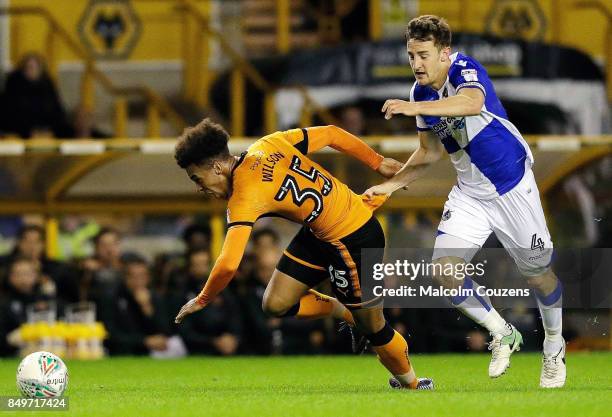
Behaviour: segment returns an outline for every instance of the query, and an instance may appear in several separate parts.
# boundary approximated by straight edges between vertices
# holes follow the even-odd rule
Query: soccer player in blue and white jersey
[[[562,285],[550,267],[553,246],[544,215],[537,186],[531,169],[534,160],[528,145],[514,125],[510,122],[485,69],[474,58],[458,53],[451,53],[451,30],[445,19],[426,14],[410,21],[406,35],[409,59],[416,81],[411,89],[409,102],[395,99],[387,100],[382,109],[387,120],[398,114],[416,117],[419,140],[419,147],[394,177],[366,191],[367,196],[389,194],[408,185],[421,176],[427,166],[441,157],[441,148],[445,149],[457,171],[458,180],[448,197],[438,229],[432,261],[445,265],[469,262],[488,237],[493,232],[512,257],[521,273],[534,290],[545,330],[540,387],[551,388],[563,386],[566,378],[565,355],[565,342],[562,336]],[[489,348],[493,352],[488,374],[493,378],[501,376],[509,366],[511,353],[520,349],[523,337],[514,326],[504,320],[491,304],[489,297],[472,296],[451,298],[452,303],[463,313],[489,330],[493,338]],[[469,278],[462,282],[449,276],[437,276],[436,281],[447,287],[477,288],[479,284]]]

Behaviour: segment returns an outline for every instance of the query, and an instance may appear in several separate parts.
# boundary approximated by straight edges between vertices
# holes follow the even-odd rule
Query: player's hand
[[[371,199],[378,195],[389,195],[393,193],[396,189],[395,185],[388,183],[384,183],[368,188],[363,194],[367,199]]]
[[[385,119],[388,120],[392,118],[396,114],[402,114],[408,116],[417,116],[417,103],[396,99],[390,99],[386,100],[381,110],[381,112],[385,113]]]
[[[188,315],[192,314],[203,309],[205,305],[203,305],[198,302],[197,297],[188,301],[180,310],[175,319],[175,323],[181,323],[184,318]]]
[[[402,163],[392,158],[384,158],[382,162],[377,170],[377,172],[386,178],[391,178],[403,167]]]

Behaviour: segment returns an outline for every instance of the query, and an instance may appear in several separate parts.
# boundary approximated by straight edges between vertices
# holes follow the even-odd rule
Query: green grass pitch
[[[93,362],[68,361],[70,380],[67,396],[70,400],[70,410],[66,412],[44,412],[42,416],[136,416],[140,417],[167,416],[280,416],[285,417],[308,416],[437,416],[468,417],[543,416],[551,417],[572,416],[609,416],[612,409],[612,353],[568,353],[568,382],[565,388],[558,390],[539,390],[540,355],[531,353],[518,353],[512,357],[512,366],[507,374],[495,381],[487,377],[488,355],[481,354],[451,355],[411,355],[418,375],[434,377],[437,391],[394,391],[387,387],[388,374],[373,356],[280,357],[266,358],[249,357],[229,358],[192,357],[188,359],[163,361],[140,358],[115,358]],[[16,360],[0,360],[0,395],[17,395],[15,380]],[[28,412],[0,412],[0,416],[9,414],[25,416],[35,414]]]

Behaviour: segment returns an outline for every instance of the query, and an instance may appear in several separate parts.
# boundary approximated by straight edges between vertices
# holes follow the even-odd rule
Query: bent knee
[[[527,282],[531,285],[537,285],[541,282],[549,279],[548,275],[552,272],[549,266],[542,267],[536,266],[523,266],[518,268],[520,273],[526,278]]]
[[[292,306],[287,304],[283,299],[272,295],[264,294],[262,302],[262,309],[265,314],[271,317],[280,317],[284,315]]]
[[[459,264],[463,264],[464,262],[461,258],[448,256],[450,257],[443,257],[433,260],[432,263],[433,268],[432,275],[433,282],[437,285],[440,285],[446,288],[456,288],[463,282],[455,277],[454,272]]]

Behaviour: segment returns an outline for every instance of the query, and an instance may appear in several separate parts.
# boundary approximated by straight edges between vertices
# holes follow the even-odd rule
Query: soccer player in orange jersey
[[[385,321],[379,300],[362,300],[361,284],[362,248],[369,248],[378,263],[384,255],[385,239],[381,226],[371,212],[386,200],[386,196],[367,202],[306,155],[328,146],[354,157],[386,177],[394,175],[402,165],[391,158],[384,158],[355,136],[335,126],[312,127],[273,133],[258,140],[240,156],[231,156],[228,147],[229,134],[220,126],[206,119],[194,127],[186,129],[177,143],[175,157],[178,164],[207,196],[228,201],[227,212],[228,230],[222,250],[201,293],[183,306],[175,319],[178,324],[188,315],[205,308],[217,294],[225,288],[236,272],[246,247],[254,223],[261,217],[279,216],[304,225],[286,249],[265,291],[262,307],[267,314],[277,317],[320,318],[329,316],[345,320],[365,334],[381,362],[393,375],[390,382],[394,388],[433,389],[433,382],[426,378],[417,378],[408,357],[408,347],[404,338]],[[329,278],[336,298],[321,294],[311,289]]]

